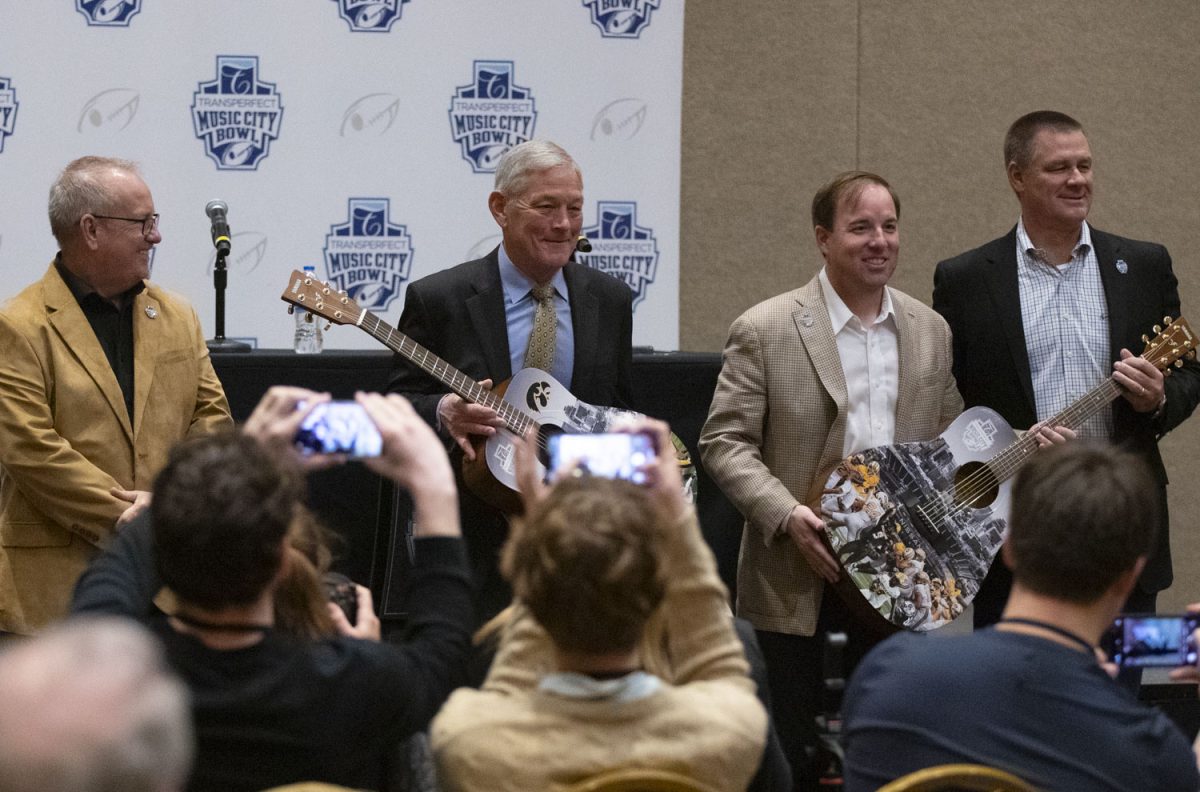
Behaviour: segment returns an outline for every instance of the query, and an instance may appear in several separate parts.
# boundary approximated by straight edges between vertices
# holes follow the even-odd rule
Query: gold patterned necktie
[[[524,367],[549,371],[553,363],[555,348],[556,326],[556,313],[554,303],[554,286],[549,283],[534,286],[531,292],[537,304],[532,328],[524,361]]]

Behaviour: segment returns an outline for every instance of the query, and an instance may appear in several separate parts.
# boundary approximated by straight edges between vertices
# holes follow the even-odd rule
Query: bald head
[[[0,761],[0,790],[7,792],[166,792],[183,788],[193,752],[186,691],[181,683],[165,671],[160,650],[153,638],[135,623],[107,618],[73,621],[36,637],[15,644],[0,654]]]

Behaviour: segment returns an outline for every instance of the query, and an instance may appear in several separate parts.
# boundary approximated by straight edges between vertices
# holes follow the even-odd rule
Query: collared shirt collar
[[[502,242],[498,249],[499,269],[506,304],[511,305],[519,302],[527,296],[536,284],[516,267],[506,252]],[[559,297],[566,299],[567,289],[562,269],[559,269],[550,281]]]
[[[538,686],[541,691],[567,698],[591,700],[608,700],[618,702],[634,701],[648,697],[659,691],[663,684],[661,679],[644,671],[634,671],[623,676],[610,679],[597,679],[583,674],[571,672],[559,672],[548,674],[542,678]]]
[[[848,307],[830,283],[825,267],[821,268],[818,276],[835,336],[853,319],[857,319],[856,315]],[[879,324],[886,321],[890,318],[894,319],[894,309],[889,288],[885,286],[882,300],[881,309],[873,324]]]
[[[1051,266],[1056,266],[1046,260],[1044,252],[1035,247],[1024,225],[1023,217],[1018,220],[1017,231],[1017,249],[1024,254],[1023,258]],[[1072,261],[1078,260],[1088,252],[1092,247],[1089,224],[1084,220],[1081,228],[1080,237],[1072,251]]]

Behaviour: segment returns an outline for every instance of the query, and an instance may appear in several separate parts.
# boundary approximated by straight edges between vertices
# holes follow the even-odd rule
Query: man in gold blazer
[[[188,435],[233,425],[225,397],[210,361],[198,319],[190,305],[147,282],[152,247],[161,240],[152,196],[132,162],[88,156],[70,163],[50,190],[50,223],[61,250],[43,277],[0,308],[0,511],[0,632],[31,633],[66,613],[75,580],[103,543],[148,503],[151,484],[174,442]]]
[[[813,203],[813,226],[826,267],[805,286],[758,304],[734,321],[724,352],[722,369],[700,443],[704,466],[745,518],[737,575],[737,614],[754,623],[769,671],[773,717],[800,788],[809,788],[819,771],[806,758],[816,745],[815,716],[821,711],[822,639],[831,628],[845,629],[846,614],[835,597],[822,598],[825,581],[835,582],[841,569],[819,539],[825,525],[806,503],[841,459],[859,449],[935,437],[962,409],[951,370],[951,338],[946,322],[926,305],[886,285],[899,259],[899,200],[886,181],[873,173],[843,173],[816,193]]]

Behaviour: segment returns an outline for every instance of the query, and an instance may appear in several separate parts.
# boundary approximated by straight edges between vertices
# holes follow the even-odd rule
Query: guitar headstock
[[[291,275],[289,285],[281,295],[282,300],[336,324],[358,324],[364,312],[355,301],[342,292],[336,291],[330,286],[299,270],[294,270]]]
[[[1196,358],[1197,339],[1185,318],[1181,317],[1173,321],[1168,315],[1163,321],[1166,327],[1155,325],[1153,329],[1157,335],[1151,340],[1143,334],[1142,339],[1146,346],[1141,356],[1149,361],[1166,374],[1170,373],[1170,366],[1181,367],[1185,357],[1192,359]]]

